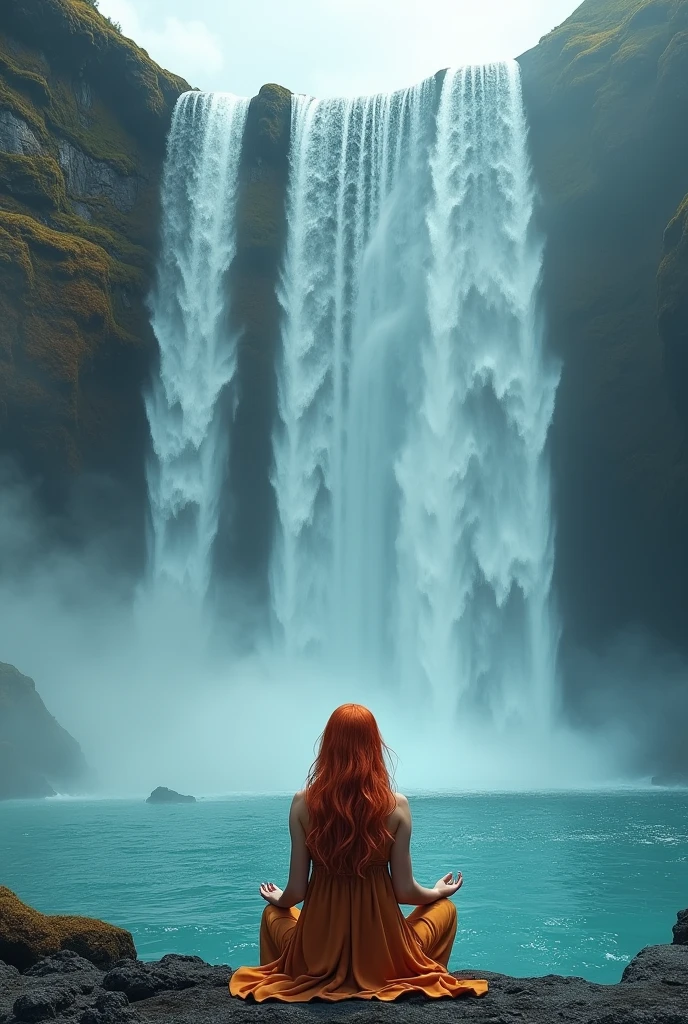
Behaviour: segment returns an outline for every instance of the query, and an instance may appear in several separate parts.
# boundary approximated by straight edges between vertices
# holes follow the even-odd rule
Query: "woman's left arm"
[[[310,864],[310,855],[307,847],[303,820],[305,808],[304,794],[300,792],[295,795],[291,805],[289,817],[289,828],[291,839],[291,851],[289,877],[286,888],[282,891],[272,883],[263,883],[260,887],[260,895],[269,903],[277,907],[290,908],[303,901],[307,890]]]

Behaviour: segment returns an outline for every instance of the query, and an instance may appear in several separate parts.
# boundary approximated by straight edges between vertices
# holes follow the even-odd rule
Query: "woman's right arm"
[[[410,848],[412,829],[412,820],[408,800],[401,794],[396,794],[397,807],[395,813],[398,823],[390,856],[391,875],[395,896],[398,903],[419,906],[428,904],[453,895],[461,887],[463,879],[459,872],[455,881],[451,872],[438,881],[434,888],[428,889],[416,882],[413,872]]]

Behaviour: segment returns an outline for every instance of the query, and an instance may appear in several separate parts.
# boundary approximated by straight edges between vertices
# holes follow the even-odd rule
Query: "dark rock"
[[[23,1022],[37,1022],[55,1018],[64,1010],[73,1004],[77,994],[74,987],[60,986],[39,988],[20,996],[14,1001],[13,1011],[16,1018]]]
[[[688,414],[688,329],[687,138],[674,127],[685,123],[688,110],[688,53],[685,4],[654,0],[587,0],[519,60],[529,125],[529,142],[540,196],[539,219],[547,240],[542,292],[548,347],[561,358],[562,370],[550,440],[557,542],[555,576],[566,635],[562,649],[601,648],[623,633],[645,630],[684,652],[687,648],[688,560],[688,447],[685,443]],[[657,766],[672,733],[685,756],[685,711],[667,709],[674,676],[656,672],[652,703],[660,708],[655,724],[645,720],[654,710],[643,702],[644,688],[632,685],[625,667],[618,670],[623,682],[615,693],[610,666],[605,663],[603,700],[597,679],[583,669],[565,666],[568,704],[578,710],[587,696],[593,714],[601,704],[623,711],[635,688],[641,696],[633,721],[644,721],[657,742],[644,763]],[[636,670],[639,680],[653,674],[651,661]]]
[[[84,1011],[81,1018],[80,1024],[125,1024],[125,1022],[134,1021],[138,1018],[136,1011],[130,1007],[127,997],[123,992],[101,992],[95,1001],[95,1007],[91,1007]]]
[[[677,912],[677,921],[673,928],[673,944],[678,945],[688,945],[688,909]]]
[[[17,968],[2,961],[0,961],[0,989],[11,981],[14,982],[20,977],[20,973]]]
[[[105,922],[85,917],[42,914],[22,902],[11,890],[0,886],[0,959],[24,971],[48,957],[59,973],[69,973],[69,964],[75,962],[67,956],[55,957],[62,950],[71,950],[100,968],[106,969],[124,957],[136,958],[136,951],[132,937],[129,932]]]
[[[116,965],[103,978],[103,987],[108,990],[125,993],[131,1002],[147,999],[158,992],[180,990],[193,987],[222,987],[227,985],[232,969],[227,966],[211,966],[198,957],[169,954],[156,963],[150,963],[125,961]]]
[[[34,977],[43,977],[56,974],[72,974],[80,972],[97,973],[94,964],[71,949],[62,949],[51,955],[41,960],[25,971],[25,976]]]
[[[9,110],[3,109],[0,113],[0,150],[12,154],[26,156],[37,155],[42,152],[42,146],[35,134],[23,119],[13,114]]]
[[[157,787],[146,800],[147,803],[189,803],[196,802],[196,797],[189,795],[183,795],[166,787]]]
[[[649,946],[640,951],[625,969],[622,976],[622,983],[644,983],[685,986],[688,992],[688,945],[665,945]]]
[[[87,774],[87,766],[79,745],[48,711],[36,690],[33,680],[19,672],[14,666],[0,663],[0,799],[23,798],[36,798],[54,795],[53,784],[66,791],[74,788]]]
[[[114,1008],[123,1008],[129,1006],[129,1000],[125,993],[120,991],[106,991],[100,993],[96,1000],[95,1006],[99,1011],[108,1010]]]
[[[64,173],[67,189],[70,195],[77,200],[86,198],[107,199],[119,212],[126,213],[131,212],[136,202],[140,183],[136,177],[119,174],[116,170],[104,161],[95,160],[76,147],[61,139],[58,144],[59,162]]]
[[[103,986],[90,996],[79,995],[79,973],[54,981],[54,989],[34,973],[16,978],[26,989],[11,996],[22,1016],[2,1017],[5,1005],[0,991],[0,1020],[4,1024],[57,1018],[77,1024],[248,1024],[252,1022],[278,1020],[284,1024],[311,1024],[315,1016],[336,1024],[354,1016],[357,1024],[417,1024],[422,1013],[435,1024],[456,1024],[457,1019],[484,1024],[683,1024],[688,1024],[688,947],[666,945],[645,948],[626,970],[623,984],[598,985],[577,977],[549,976],[532,978],[515,978],[480,970],[455,972],[457,977],[484,976],[491,986],[486,998],[427,1002],[418,996],[395,1004],[360,1003],[354,1000],[332,1006],[325,1004],[257,1005],[229,997],[226,985],[231,972],[228,966],[213,967],[196,956],[168,955],[153,963],[120,961],[102,978]],[[58,963],[74,959],[58,958]]]

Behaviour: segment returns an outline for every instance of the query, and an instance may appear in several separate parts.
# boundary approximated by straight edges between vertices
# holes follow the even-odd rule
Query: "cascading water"
[[[217,532],[221,490],[226,484],[228,453],[227,409],[232,405],[231,389],[236,369],[236,338],[229,323],[227,273],[235,252],[235,218],[238,172],[248,101],[228,94],[189,92],[180,97],[174,111],[164,171],[162,197],[162,244],[156,286],[152,299],[152,324],[160,349],[160,367],[145,402],[154,449],[147,471],[151,514],[150,569],[154,583],[172,583],[195,601],[203,601],[210,581],[212,548]]]
[[[282,352],[278,368],[279,415],[274,437],[274,484],[279,519],[271,572],[274,613],[287,653],[311,652],[361,673],[393,675],[411,692],[432,694],[449,711],[465,698],[506,721],[514,712],[547,718],[553,701],[558,630],[551,597],[553,535],[546,442],[559,375],[544,357],[536,306],[542,249],[532,230],[533,197],[518,67],[515,63],[449,71],[439,90],[433,80],[399,94],[354,100],[293,99],[287,245],[280,291],[283,314]]]

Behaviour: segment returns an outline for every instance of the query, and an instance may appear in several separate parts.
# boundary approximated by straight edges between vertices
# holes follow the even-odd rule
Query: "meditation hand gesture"
[[[259,890],[261,897],[269,903],[275,905],[277,905],[284,892],[273,883],[269,882],[261,883]]]
[[[461,872],[457,873],[456,879],[454,879],[453,874],[450,872],[438,881],[433,890],[438,893],[438,898],[448,898],[455,894],[461,887],[463,883],[463,877]]]

